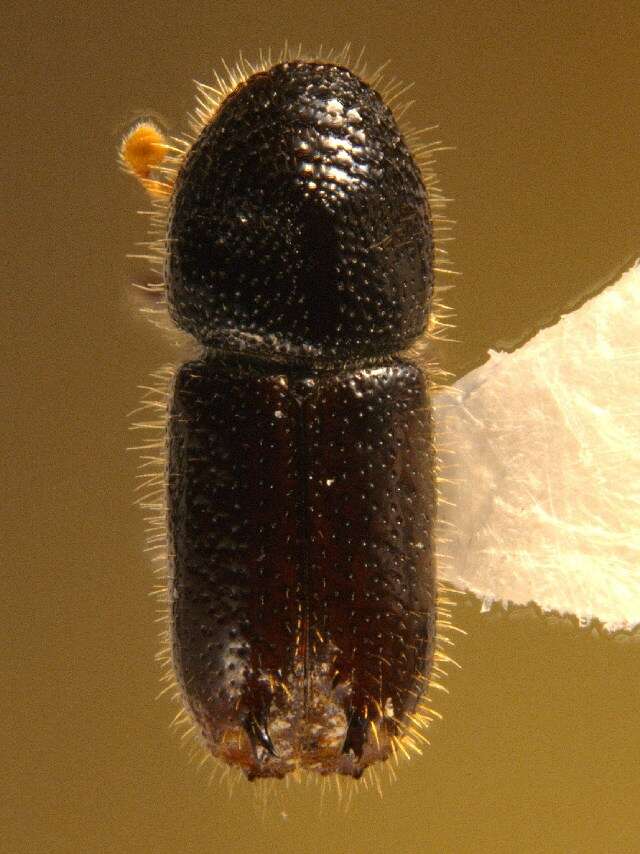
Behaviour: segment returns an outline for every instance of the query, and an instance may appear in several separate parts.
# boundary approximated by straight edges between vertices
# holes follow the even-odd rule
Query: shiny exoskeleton
[[[169,431],[168,478],[173,659],[184,698],[214,756],[241,767],[249,778],[281,776],[298,767],[358,776],[371,762],[386,759],[425,691],[434,654],[436,599],[432,542],[435,508],[430,410],[425,379],[417,366],[397,355],[425,331],[432,289],[433,249],[428,204],[421,176],[390,111],[376,92],[343,66],[290,61],[251,76],[225,99],[188,152],[178,173],[170,205],[166,274],[171,317],[205,346],[202,357],[183,366],[175,379]]]

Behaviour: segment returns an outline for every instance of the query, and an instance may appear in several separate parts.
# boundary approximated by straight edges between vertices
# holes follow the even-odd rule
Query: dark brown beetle
[[[269,63],[214,91],[205,87],[197,136],[169,159],[168,180],[157,177],[169,145],[152,123],[140,122],[122,143],[121,160],[159,200],[167,300],[172,319],[203,346],[202,355],[179,368],[170,394],[167,454],[170,635],[171,657],[184,703],[214,756],[254,777],[280,777],[297,768],[359,777],[368,765],[416,745],[428,717],[423,698],[435,664],[437,603],[434,555],[435,483],[429,381],[415,363],[401,354],[427,332],[433,288],[434,253],[430,207],[421,172],[388,106],[374,87],[340,63],[297,60]]]

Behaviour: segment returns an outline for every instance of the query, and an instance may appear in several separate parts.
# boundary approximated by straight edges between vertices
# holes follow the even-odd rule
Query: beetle
[[[242,770],[249,779],[284,776],[298,768],[359,778],[367,767],[409,749],[417,750],[434,711],[426,698],[429,683],[437,687],[451,630],[449,588],[438,589],[436,577],[436,459],[432,397],[440,414],[441,398],[422,356],[426,336],[445,321],[430,315],[434,292],[435,229],[449,227],[439,212],[443,200],[427,163],[423,172],[411,150],[412,134],[402,134],[391,105],[398,92],[377,93],[381,77],[347,69],[345,59],[304,60],[299,57],[253,66],[243,61],[214,87],[201,86],[193,136],[173,146],[151,121],[138,122],[122,141],[120,160],[155,199],[156,250],[162,263],[163,285],[172,321],[198,341],[203,352],[172,375],[168,407],[166,498],[163,473],[149,475],[152,492],[142,503],[160,512],[152,521],[152,547],[163,547],[165,516],[167,525],[169,620],[168,659],[189,715],[213,756]],[[454,567],[466,538],[457,535],[475,514],[455,515],[440,513],[454,547],[453,570],[441,565],[460,587],[469,586]],[[441,501],[441,507],[479,505],[491,490],[476,473],[463,501]],[[478,423],[467,395],[468,424]],[[485,441],[476,435],[468,457]],[[485,372],[475,385],[490,390]],[[481,526],[466,536],[467,547]]]

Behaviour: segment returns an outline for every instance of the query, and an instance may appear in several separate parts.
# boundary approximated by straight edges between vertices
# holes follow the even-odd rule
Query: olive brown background
[[[194,101],[192,78],[208,81],[221,58],[256,57],[260,47],[296,44],[364,47],[372,67],[391,59],[390,73],[414,82],[413,124],[439,124],[438,137],[457,150],[440,154],[439,169],[457,226],[453,257],[462,275],[449,299],[457,313],[457,343],[446,348],[443,365],[459,374],[480,363],[489,347],[513,347],[609,281],[640,253],[640,12],[636,3],[592,2],[275,3],[271,2],[23,3],[3,16],[3,185],[6,195],[1,243],[3,376],[2,681],[1,852],[155,852],[531,852],[632,852],[640,850],[640,644],[603,637],[567,621],[494,611],[482,616],[475,602],[461,602],[456,622],[468,632],[455,650],[462,669],[451,674],[425,756],[401,767],[397,784],[358,793],[347,812],[330,793],[320,810],[318,786],[276,786],[263,809],[253,784],[213,785],[167,728],[174,710],[157,696],[156,630],[150,567],[142,553],[142,520],[132,504],[136,457],[128,453],[128,418],[151,371],[177,357],[170,344],[137,314],[129,283],[137,271],[126,256],[145,235],[142,192],[115,168],[117,139],[132,117],[152,109],[178,131]]]

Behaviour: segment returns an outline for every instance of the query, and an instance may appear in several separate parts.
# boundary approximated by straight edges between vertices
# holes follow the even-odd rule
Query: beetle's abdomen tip
[[[386,761],[393,752],[392,742],[397,732],[396,722],[383,714],[374,713],[369,717],[356,712],[347,712],[340,700],[328,687],[327,693],[318,692],[311,707],[304,707],[301,683],[281,706],[275,701],[271,706],[268,721],[257,722],[252,715],[239,714],[235,720],[203,716],[198,716],[203,736],[211,754],[222,762],[240,768],[249,781],[265,778],[282,778],[291,773],[301,770],[320,775],[338,774],[359,779],[370,765]],[[294,697],[296,691],[300,692],[299,703]]]

